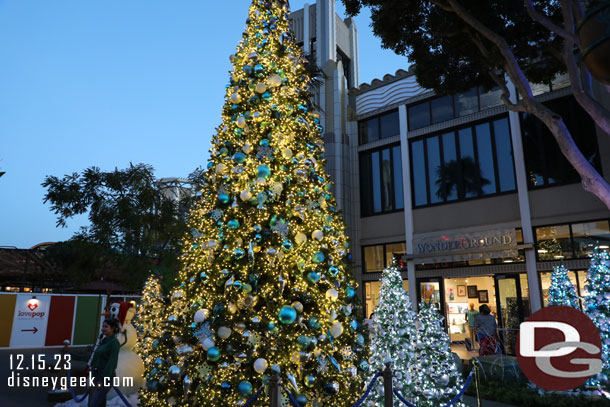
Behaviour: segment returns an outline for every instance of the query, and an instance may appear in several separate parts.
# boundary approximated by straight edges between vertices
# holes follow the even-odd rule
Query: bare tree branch
[[[532,0],[525,0],[525,5],[528,13],[531,18],[546,28],[550,31],[553,32],[566,40],[573,42],[577,42],[575,35],[571,32],[563,28],[558,26],[545,16],[535,10]]]

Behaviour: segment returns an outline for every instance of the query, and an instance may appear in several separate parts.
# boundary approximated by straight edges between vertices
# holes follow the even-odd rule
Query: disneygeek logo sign
[[[572,389],[581,386],[592,376],[602,372],[601,349],[601,340],[598,330],[589,317],[580,311],[566,306],[551,306],[538,311],[521,324],[517,344],[517,358],[522,371],[533,383],[547,390],[559,391]]]

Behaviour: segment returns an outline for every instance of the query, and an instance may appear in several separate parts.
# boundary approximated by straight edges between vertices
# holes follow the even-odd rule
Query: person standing
[[[474,326],[480,346],[479,353],[479,357],[496,353],[497,343],[496,339],[497,335],[497,323],[495,317],[491,313],[490,307],[484,304],[479,307],[480,314],[475,317],[475,326]]]
[[[472,342],[473,347],[476,347],[475,328],[474,330],[476,316],[480,313],[474,309],[474,303],[470,303],[468,308],[470,309],[465,312],[465,317],[468,324],[469,337]]]
[[[112,386],[112,380],[114,376],[118,361],[118,357],[120,346],[115,334],[119,332],[119,322],[115,319],[109,318],[104,320],[101,331],[104,337],[95,350],[91,363],[91,372],[95,386],[90,390],[88,407],[106,407],[106,397]]]

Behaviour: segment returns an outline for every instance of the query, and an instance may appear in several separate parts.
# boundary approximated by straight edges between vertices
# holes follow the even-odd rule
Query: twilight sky
[[[182,0],[178,1],[158,0],[103,1],[99,0],[0,0],[0,171],[7,171],[0,179],[0,245],[27,248],[42,242],[65,240],[88,221],[85,216],[68,221],[68,228],[55,228],[56,217],[42,201],[45,191],[40,185],[46,175],[62,176],[94,165],[106,170],[127,167],[130,162],[151,164],[156,170],[156,177],[184,177],[197,167],[206,163],[210,141],[220,117],[230,64],[228,56],[233,53],[243,31],[250,0]],[[366,9],[356,20],[360,44],[360,80],[365,83],[407,66],[406,59],[381,48],[380,40],[373,35],[369,25],[369,13]],[[293,11],[302,7],[306,0],[290,0]],[[337,0],[337,12],[345,18],[341,2]]]

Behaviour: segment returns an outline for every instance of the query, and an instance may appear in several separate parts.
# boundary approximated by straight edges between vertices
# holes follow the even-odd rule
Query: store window
[[[368,319],[374,311],[375,308],[379,302],[380,297],[381,283],[380,281],[374,281],[370,282],[364,282],[365,295],[366,315]],[[403,279],[403,286],[404,290],[408,293],[408,281]]]
[[[400,135],[398,110],[393,110],[393,111],[386,113],[364,120],[359,121],[359,143],[363,145],[374,141]]]
[[[563,155],[556,141],[546,125],[532,114],[521,113],[521,122],[524,153],[528,182],[531,189],[544,186],[566,184],[580,182],[580,177]],[[584,156],[598,171],[601,169],[594,122],[571,95],[544,103],[554,112],[561,116],[574,141]]]
[[[404,203],[402,173],[402,166],[400,145],[395,145],[378,150],[364,152],[360,156],[360,173],[361,207],[362,216],[368,216],[386,212],[390,212],[404,208]]]
[[[415,207],[455,201],[513,191],[516,189],[512,147],[508,121],[506,117],[415,140],[410,143],[411,155],[412,193]]]
[[[549,305],[549,291],[551,283],[551,279],[552,271],[539,272],[542,293],[543,305],[545,307]],[[579,292],[580,284],[584,284],[584,280],[578,280],[583,275],[578,273],[584,273],[586,279],[586,272],[568,271],[568,277],[570,281],[574,287],[578,296]]]
[[[406,253],[406,246],[405,242],[399,242],[377,245],[365,246],[363,247],[364,271],[366,273],[381,273],[386,268],[390,266],[395,262],[400,270],[406,270],[407,266],[406,261],[404,257]]]
[[[605,219],[601,220],[569,224],[556,225],[537,227],[535,229],[537,256],[539,261],[556,260],[578,258],[585,258],[592,253],[596,246],[603,249],[610,248],[610,224],[608,220]]]

